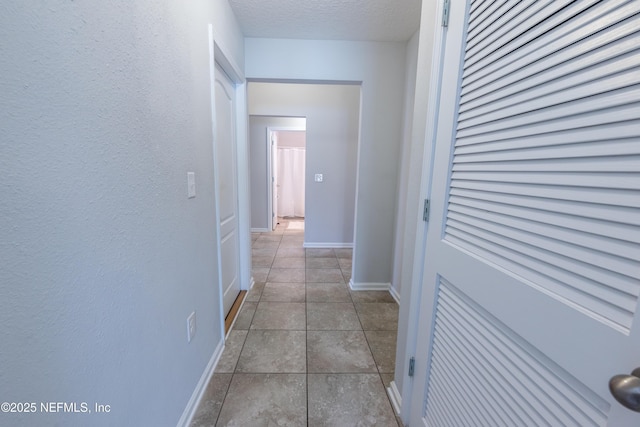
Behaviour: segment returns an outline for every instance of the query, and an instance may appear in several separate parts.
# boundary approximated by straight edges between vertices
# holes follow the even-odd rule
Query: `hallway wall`
[[[355,247],[354,256],[354,282],[361,284],[389,285],[392,274],[392,252],[394,237],[395,207],[402,128],[405,70],[405,43],[274,39],[246,38],[245,43],[245,74],[248,79],[270,79],[330,81],[347,81],[361,84],[360,142],[357,178]]]
[[[266,137],[268,127],[300,128],[304,128],[306,122],[304,118],[261,116],[253,115],[249,117],[249,140],[251,211],[251,229],[258,231],[268,230],[269,205],[268,200],[268,188],[270,181],[268,174],[267,161],[268,152]]]
[[[83,402],[111,405],[110,414],[2,414],[3,425],[52,426],[176,425],[208,363],[222,343],[216,245],[208,25],[212,22],[219,45],[242,69],[244,60],[242,35],[226,0],[73,2],[65,0],[47,0],[36,7],[32,2],[12,2],[0,13],[0,73],[3,79],[0,137],[0,168],[4,177],[0,186],[0,257],[2,264],[0,271],[0,382],[5,402]],[[186,318],[194,310],[197,314],[197,335],[188,344]],[[195,172],[197,197],[187,199],[187,171]]]

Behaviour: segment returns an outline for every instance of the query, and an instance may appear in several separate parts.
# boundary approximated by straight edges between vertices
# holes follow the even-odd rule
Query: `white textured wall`
[[[305,118],[272,117],[268,116],[250,116],[249,121],[250,184],[251,202],[251,228],[257,230],[268,229],[268,221],[270,214],[268,200],[268,188],[270,181],[268,174],[268,152],[266,135],[268,127],[300,127],[304,128],[305,124]]]
[[[243,64],[242,38],[230,17],[226,1],[115,0],[104,2],[50,0],[39,2],[6,2],[0,14],[0,172],[0,396],[0,400],[26,402],[96,402],[112,405],[109,415],[48,414],[0,415],[0,424],[28,426],[54,425],[75,426],[175,426],[215,349],[221,342],[215,243],[208,30],[207,23],[214,23],[216,34],[238,64]],[[186,339],[186,318],[193,309],[197,311],[198,333],[190,345]],[[186,171],[196,172],[197,198],[187,199]]]
[[[354,262],[354,283],[390,283],[392,273],[392,251],[394,239],[395,207],[399,160],[402,137],[405,66],[405,43],[268,39],[246,38],[245,43],[245,73],[248,78],[346,81],[361,82],[361,126],[357,182],[357,196]],[[310,145],[311,137],[309,132],[306,140]]]
[[[407,43],[406,54],[406,70],[405,89],[403,135],[397,193],[394,250],[393,273],[391,285],[396,298],[400,295],[403,280],[402,267],[404,257],[405,227],[407,220],[407,202],[409,182],[409,166],[411,161],[413,114],[413,109],[415,98],[419,31],[417,31]],[[419,184],[419,176],[411,178]],[[411,200],[411,207],[415,207],[415,200]],[[411,222],[416,215],[412,215]]]
[[[248,113],[257,115],[306,116],[305,245],[316,247],[349,246],[353,244],[356,190],[356,164],[360,102],[360,87],[356,85],[325,85],[264,83],[252,82],[248,84]],[[314,176],[317,172],[323,174],[323,183],[314,182]]]

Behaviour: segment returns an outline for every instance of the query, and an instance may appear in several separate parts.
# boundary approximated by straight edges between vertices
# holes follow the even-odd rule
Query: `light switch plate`
[[[193,172],[189,172],[187,173],[188,185],[188,198],[193,198],[196,196],[195,179],[195,173]]]
[[[315,174],[315,182],[323,182],[323,174]]]
[[[191,341],[195,335],[196,331],[196,314],[194,310],[189,316],[187,320],[187,329],[188,337],[187,335],[188,342],[192,342]]]

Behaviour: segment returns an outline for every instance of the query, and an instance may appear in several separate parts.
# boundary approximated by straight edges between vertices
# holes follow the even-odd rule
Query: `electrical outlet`
[[[196,331],[196,314],[194,310],[189,316],[187,320],[187,334],[188,342],[192,342],[191,341],[195,335]]]

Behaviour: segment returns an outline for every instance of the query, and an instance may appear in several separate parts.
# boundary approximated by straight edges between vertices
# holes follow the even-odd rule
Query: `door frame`
[[[421,13],[421,32],[419,36],[417,67],[419,71],[425,56],[431,56],[430,72],[422,79],[426,81],[420,82],[422,74],[417,73],[416,92],[421,88],[425,90],[416,93],[416,97],[427,95],[426,112],[419,105],[419,100],[414,101],[414,122],[413,133],[417,133],[416,124],[421,116],[426,118],[424,122],[424,138],[423,153],[423,160],[419,170],[410,171],[410,176],[420,176],[419,194],[420,199],[430,199],[431,190],[433,163],[437,130],[438,113],[441,95],[440,84],[442,78],[443,58],[446,39],[446,27],[442,26],[444,2],[436,2],[429,6],[423,3]],[[426,239],[429,222],[423,220],[423,211],[407,213],[406,221],[415,223],[415,241],[412,254],[410,282],[402,284],[399,307],[404,307],[400,314],[398,333],[407,335],[404,340],[398,339],[398,346],[396,350],[396,363],[395,376],[404,376],[400,390],[394,377],[387,391],[405,426],[409,423],[412,407],[413,378],[408,375],[410,359],[415,356],[419,332],[424,334],[424,328],[419,327],[420,304],[423,287],[424,260],[426,247]],[[423,367],[414,366],[416,373]],[[434,307],[429,308],[435,313]],[[424,24],[431,23],[430,27]]]
[[[277,172],[274,167],[273,162],[273,157],[277,152],[273,151],[278,149],[271,143],[274,132],[285,131],[304,131],[306,134],[306,117],[302,117],[305,119],[305,126],[291,126],[287,127],[279,126],[267,126],[266,133],[267,154],[266,158],[267,164],[267,179],[276,177]],[[277,220],[273,215],[274,214],[273,197],[273,186],[274,182],[272,181],[271,185],[267,185],[267,193],[268,209],[267,214],[268,218],[267,225],[272,232],[275,228],[274,219]],[[301,117],[282,117],[285,118],[294,118],[298,119]],[[306,163],[306,155],[305,157],[305,165]]]
[[[212,131],[212,137],[216,135],[215,76],[216,63],[222,69],[234,84],[236,96],[235,117],[236,158],[237,165],[236,169],[238,192],[238,237],[239,243],[238,254],[240,290],[248,290],[253,286],[254,280],[251,274],[251,244],[250,221],[249,172],[249,155],[247,133],[248,118],[247,110],[246,80],[239,66],[226,54],[216,40],[213,25],[209,23],[208,28],[210,62],[209,66],[210,72]],[[225,337],[224,326],[225,315],[223,306],[222,271],[220,232],[220,204],[219,195],[216,189],[214,196],[215,206],[215,223],[217,238],[216,242],[217,264],[218,311],[219,315],[221,335]],[[212,139],[215,188],[219,181],[215,143]]]

